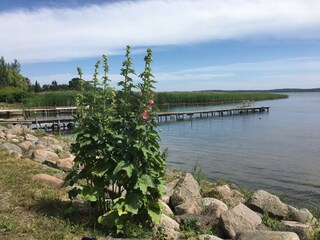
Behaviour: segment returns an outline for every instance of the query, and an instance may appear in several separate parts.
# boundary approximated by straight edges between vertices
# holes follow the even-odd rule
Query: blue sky
[[[87,80],[91,79],[95,62],[103,54],[109,55],[110,77],[113,81],[113,86],[121,79],[119,75],[125,47],[129,44],[133,50],[133,66],[139,74],[142,70],[145,51],[150,46],[153,50],[153,72],[157,81],[157,91],[204,90],[208,89],[229,90],[289,88],[316,88],[320,86],[320,0],[191,0],[132,0],[128,1],[78,0],[0,0],[0,53],[8,62],[17,59],[21,63],[22,74],[30,79],[45,85],[56,79],[59,83],[67,83],[71,78],[76,77],[76,67],[81,66]]]

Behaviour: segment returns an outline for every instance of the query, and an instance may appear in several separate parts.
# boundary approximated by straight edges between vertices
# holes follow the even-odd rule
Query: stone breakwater
[[[215,240],[224,239],[253,240],[273,240],[320,239],[319,221],[307,209],[298,209],[283,202],[278,197],[263,190],[259,190],[249,195],[243,193],[233,184],[229,185],[225,183],[205,183],[205,188],[200,186],[191,174],[174,171],[167,169],[166,174],[166,193],[162,198],[163,212],[161,220],[155,230],[163,239],[203,239]],[[64,172],[72,170],[74,157],[70,152],[70,142],[63,139],[58,139],[52,136],[38,134],[32,130],[18,125],[0,126],[0,147],[16,157],[18,162],[21,158],[27,158],[41,163],[47,166],[59,169]],[[33,177],[34,181],[40,182],[50,187],[62,187],[64,173],[59,177],[39,173]],[[187,226],[192,226],[194,233],[191,237],[187,237],[184,232]]]

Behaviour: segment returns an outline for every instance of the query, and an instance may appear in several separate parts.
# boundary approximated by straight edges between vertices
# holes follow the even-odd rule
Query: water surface
[[[270,112],[247,114],[219,117],[212,117],[179,122],[161,123],[159,127],[161,131],[161,144],[163,148],[168,147],[168,166],[182,170],[191,170],[197,161],[208,178],[212,180],[223,179],[235,183],[241,187],[253,189],[264,189],[270,192],[286,196],[286,202],[300,206],[315,206],[320,204],[320,93],[290,93],[288,99],[254,102],[255,106],[270,106]],[[171,109],[169,111],[190,110],[187,106]],[[212,108],[221,108],[221,106],[212,106]]]

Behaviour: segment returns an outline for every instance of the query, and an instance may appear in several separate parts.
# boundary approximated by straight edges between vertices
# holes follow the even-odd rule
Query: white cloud
[[[15,58],[23,62],[34,62],[64,60],[97,56],[104,52],[111,54],[116,54],[128,44],[135,47],[168,45],[173,44],[187,44],[213,40],[253,38],[261,36],[276,38],[303,38],[320,39],[320,0],[314,0],[216,0],[140,0],[138,1],[125,1],[86,6],[74,9],[66,8],[46,8],[30,11],[19,10],[0,13],[0,53],[9,60]]]
[[[259,90],[279,88],[318,88],[320,81],[320,58],[295,58],[266,61],[243,63],[209,66],[201,68],[187,69],[181,71],[169,72],[154,72],[155,79],[157,82],[157,91],[192,90],[221,89],[219,90],[252,90],[257,89]],[[77,75],[68,73],[58,74],[42,76],[36,76],[31,78],[32,82],[36,80],[42,84],[50,84],[53,80],[57,80],[59,84],[66,83]],[[110,74],[109,77],[112,81],[111,86],[115,87],[118,82],[122,80],[122,76],[118,74]],[[86,80],[92,80],[92,75],[86,74],[82,77]],[[139,81],[138,76],[133,77],[135,83]]]

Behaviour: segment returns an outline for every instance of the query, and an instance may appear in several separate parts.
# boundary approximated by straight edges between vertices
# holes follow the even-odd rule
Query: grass
[[[284,94],[280,94],[260,92],[158,92],[155,97],[155,101],[161,109],[161,105],[174,104],[220,104],[223,102],[224,104],[242,102],[246,100],[256,101],[278,99],[289,97]],[[33,93],[27,94],[23,102],[24,107],[43,107],[66,106],[76,106],[76,99],[77,91],[48,91],[50,92]],[[21,108],[21,104],[15,104],[8,107],[16,106]],[[9,104],[4,103],[0,103],[4,106]]]
[[[262,216],[262,223],[271,229],[271,230],[275,231],[279,231],[283,230],[283,227],[282,227],[280,222],[277,220],[270,217],[267,210],[264,210],[264,212]]]
[[[75,106],[76,104],[76,99],[77,91],[54,91],[52,92],[32,93],[27,96],[24,102],[25,107],[45,107],[64,106]]]
[[[46,173],[52,175],[57,175],[62,173],[56,170],[45,168],[39,163],[34,162],[28,159],[22,159],[18,160],[0,149],[0,162],[1,166],[0,171],[0,239],[4,240],[9,239],[73,239],[79,240],[84,236],[90,236],[95,235],[93,229],[86,226],[88,220],[85,213],[78,210],[80,209],[68,200],[66,192],[63,188],[59,189],[50,188],[34,182],[32,176],[38,173]]]
[[[247,100],[256,101],[277,99],[286,98],[289,96],[284,94],[279,94],[260,92],[158,92],[156,94],[155,101],[158,105],[165,104],[177,104],[186,103],[184,104],[201,103],[206,104],[210,103],[214,103],[218,104],[222,102],[229,103],[237,102],[241,102]]]

